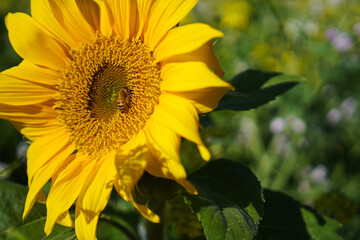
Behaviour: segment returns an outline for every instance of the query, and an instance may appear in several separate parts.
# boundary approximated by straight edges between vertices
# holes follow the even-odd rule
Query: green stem
[[[115,221],[108,216],[103,214],[102,214],[99,219],[101,221],[103,221],[115,227],[123,232],[129,239],[134,240],[139,240],[139,237],[132,232],[128,230],[125,226],[121,225],[119,222]]]
[[[163,224],[161,223],[153,223],[149,221],[146,220],[145,226],[147,231],[147,240],[162,240],[163,238]]]
[[[160,223],[153,223],[149,221],[146,220],[145,225],[147,232],[147,240],[161,240],[163,239],[163,235],[164,223],[163,225],[164,217],[164,210],[165,204],[163,203],[161,203],[161,207],[160,205],[156,212],[159,216],[161,220],[160,219]]]

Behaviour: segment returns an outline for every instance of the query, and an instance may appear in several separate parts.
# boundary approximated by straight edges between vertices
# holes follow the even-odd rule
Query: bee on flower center
[[[117,100],[117,104],[121,113],[123,113],[127,112],[130,106],[130,102],[131,94],[130,90],[126,87],[120,88]]]

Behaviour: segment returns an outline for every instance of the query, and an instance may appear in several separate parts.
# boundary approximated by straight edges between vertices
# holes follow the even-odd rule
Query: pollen
[[[65,126],[70,135],[70,140],[75,144],[77,151],[81,151],[93,156],[100,156],[113,150],[117,150],[139,132],[145,125],[157,105],[160,94],[160,69],[148,47],[139,39],[132,39],[122,40],[115,36],[106,37],[98,35],[91,43],[82,43],[78,49],[71,50],[67,67],[60,82],[57,87],[58,92],[54,106],[58,113],[58,121]],[[127,111],[120,111],[118,101],[119,93],[122,88],[127,88],[130,93]]]

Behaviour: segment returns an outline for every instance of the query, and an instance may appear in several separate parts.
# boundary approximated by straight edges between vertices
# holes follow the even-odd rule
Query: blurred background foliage
[[[224,79],[229,80],[236,74],[248,68],[303,76],[306,80],[277,100],[255,110],[245,112],[223,111],[216,111],[210,114],[211,124],[202,130],[203,137],[211,150],[213,159],[224,158],[240,161],[250,166],[264,187],[284,192],[342,223],[341,233],[345,239],[357,239],[360,234],[360,216],[359,212],[360,200],[360,120],[359,104],[360,86],[360,2],[351,0],[201,0],[182,24],[201,21],[225,32],[225,37],[214,41],[214,50],[225,72]],[[26,184],[26,151],[28,144],[10,123],[0,119],[0,179]],[[0,72],[22,61],[14,52],[8,40],[7,33],[3,19],[8,12],[29,12],[29,0],[0,0]],[[189,172],[193,172],[203,164],[194,145],[184,141],[181,147],[182,159]]]

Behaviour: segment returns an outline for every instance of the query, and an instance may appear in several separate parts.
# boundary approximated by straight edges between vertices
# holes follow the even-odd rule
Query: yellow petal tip
[[[211,159],[211,155],[209,151],[206,146],[202,145],[198,145],[198,147],[200,154],[203,159],[203,160],[208,161]]]

